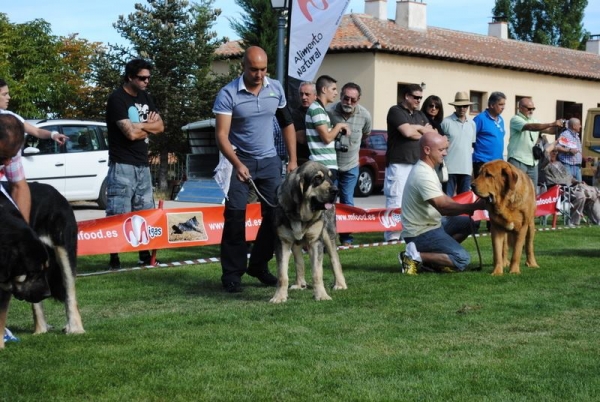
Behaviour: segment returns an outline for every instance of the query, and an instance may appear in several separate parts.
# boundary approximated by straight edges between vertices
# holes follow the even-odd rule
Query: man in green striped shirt
[[[333,175],[334,181],[337,177],[337,169],[338,169],[335,145],[335,139],[340,133],[344,134],[348,133],[350,129],[347,123],[339,123],[332,127],[330,119],[326,109],[327,105],[334,102],[338,94],[336,80],[327,75],[322,75],[316,80],[317,99],[309,107],[306,114],[306,137],[310,152],[310,160],[318,162],[324,165],[330,169]]]

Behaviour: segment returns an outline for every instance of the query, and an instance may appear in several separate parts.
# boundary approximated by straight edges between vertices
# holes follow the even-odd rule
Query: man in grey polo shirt
[[[340,101],[334,104],[327,110],[330,117],[331,122],[334,126],[338,123],[347,123],[350,128],[350,132],[342,138],[343,145],[347,145],[347,150],[344,152],[337,150],[336,154],[338,166],[338,172],[337,179],[340,192],[340,203],[348,205],[354,206],[354,190],[358,181],[359,169],[359,153],[361,141],[370,134],[372,126],[372,119],[368,110],[359,104],[361,94],[361,90],[360,86],[352,82],[344,84],[341,90]],[[340,243],[345,246],[352,245],[352,236],[348,233],[340,233]]]
[[[296,143],[293,121],[287,107],[283,88],[279,82],[266,77],[267,67],[267,55],[263,49],[254,45],[246,50],[243,59],[243,74],[219,90],[212,112],[216,114],[216,139],[219,150],[233,166],[233,171],[225,205],[224,224],[221,246],[222,284],[227,292],[233,293],[242,292],[241,279],[244,273],[257,278],[263,284],[274,286],[278,279],[269,272],[268,263],[273,257],[275,235],[272,222],[273,208],[267,204],[276,205],[276,190],[281,181],[281,159],[276,153],[273,135],[273,119],[275,115],[280,125],[289,157],[288,172],[297,167],[295,147]],[[262,222],[248,263],[245,233],[245,220],[250,178],[255,183],[259,191],[267,200],[261,199],[262,209]]]

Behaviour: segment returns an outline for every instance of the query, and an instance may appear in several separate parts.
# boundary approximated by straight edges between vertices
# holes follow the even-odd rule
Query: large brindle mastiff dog
[[[487,201],[486,208],[489,212],[493,250],[494,269],[491,275],[502,275],[504,266],[509,265],[508,258],[508,245],[513,249],[509,272],[513,274],[520,274],[520,261],[524,245],[526,249],[526,266],[531,267],[538,267],[534,253],[536,194],[533,182],[524,172],[505,161],[495,160],[484,164],[481,168],[479,176],[472,182],[472,188],[474,193]]]
[[[276,208],[274,221],[276,234],[275,254],[277,263],[278,281],[276,293],[270,301],[274,303],[286,302],[288,295],[288,267],[291,253],[293,253],[296,267],[296,282],[290,289],[303,289],[307,287],[304,276],[304,261],[302,251],[303,246],[307,246],[312,270],[314,296],[316,300],[331,300],[325,289],[323,278],[323,256],[325,248],[330,256],[335,279],[333,290],[347,289],[336,247],[335,209],[334,205],[338,190],[332,182],[329,170],[320,163],[309,161],[290,173],[283,182],[278,193],[278,207]]]
[[[44,298],[52,297],[64,303],[68,322],[63,330],[68,334],[83,333],[84,331],[76,299],[75,284],[77,237],[77,224],[71,207],[65,198],[51,186],[38,183],[30,183],[32,201],[29,226],[25,221],[13,202],[3,194],[0,194],[0,334],[4,333],[9,303],[12,295],[18,299],[33,303],[33,315],[35,327],[35,334],[46,333],[48,329],[41,303]],[[0,337],[0,348],[4,348],[4,341]]]

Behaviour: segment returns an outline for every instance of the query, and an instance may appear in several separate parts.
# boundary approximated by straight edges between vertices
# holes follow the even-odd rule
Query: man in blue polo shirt
[[[480,169],[483,164],[490,161],[498,159],[503,159],[504,146],[505,126],[504,121],[501,115],[505,107],[506,101],[506,97],[504,93],[500,92],[492,92],[488,100],[488,108],[473,119],[476,125],[476,140],[472,157],[473,159],[473,177],[477,177]]]
[[[292,117],[288,110],[282,85],[277,81],[266,77],[268,57],[262,48],[254,46],[246,50],[243,59],[243,74],[222,88],[216,98],[213,109],[216,116],[216,140],[220,151],[234,167],[225,205],[224,224],[221,246],[222,284],[227,292],[237,293],[242,291],[241,278],[244,273],[257,278],[262,283],[273,286],[277,283],[277,278],[268,271],[268,263],[273,256],[275,235],[272,222],[273,208],[267,204],[276,205],[276,190],[281,181],[281,159],[277,154],[274,144],[273,131],[273,119],[275,115],[280,125],[289,157],[288,172],[297,167],[295,147],[296,141]],[[266,200],[261,199],[262,209],[262,221],[247,267],[247,250],[245,234],[245,220],[250,178],[255,183],[260,193]]]

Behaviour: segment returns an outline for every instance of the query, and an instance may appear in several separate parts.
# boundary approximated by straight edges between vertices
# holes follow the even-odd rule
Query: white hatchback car
[[[69,201],[96,201],[101,209],[106,209],[106,179],[108,171],[108,153],[106,124],[102,122],[75,120],[57,119],[55,120],[27,120],[31,124],[52,131],[57,131],[67,136],[69,140],[62,146],[50,139],[39,139],[31,135],[26,136],[25,144],[22,155],[23,164],[27,181],[45,183],[53,186]]]

